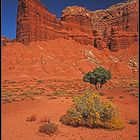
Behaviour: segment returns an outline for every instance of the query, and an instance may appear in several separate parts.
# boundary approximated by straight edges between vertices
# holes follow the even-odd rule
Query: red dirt
[[[66,111],[72,104],[71,98],[67,99],[63,97],[55,99],[49,100],[45,97],[41,97],[36,100],[32,101],[25,101],[8,104],[3,104],[2,107],[2,139],[5,140],[20,140],[45,140],[43,139],[50,140],[94,140],[92,139],[99,140],[103,140],[101,139],[108,140],[137,140],[138,138],[138,124],[136,125],[132,125],[128,124],[129,119],[133,119],[138,120],[138,98],[136,98],[128,93],[129,92],[124,92],[124,90],[116,89],[113,94],[111,90],[104,90],[105,95],[101,97],[106,100],[107,96],[113,96],[114,98],[112,101],[115,105],[119,107],[120,112],[121,116],[125,121],[126,125],[125,129],[117,131],[109,131],[102,129],[96,129],[80,128],[82,127],[75,128],[67,126],[64,125],[59,122],[59,117],[64,114],[65,114]],[[39,127],[41,123],[42,118],[47,118],[45,117],[49,118],[50,117],[52,122],[58,124],[58,132],[52,136],[45,135],[38,132]],[[37,120],[33,122],[26,122],[26,118],[32,115],[33,114],[37,114]],[[119,98],[119,96],[124,96],[124,98]]]
[[[88,45],[82,45],[72,40],[57,39],[52,41],[49,40],[45,42],[34,42],[30,43],[30,46],[25,46],[19,43],[15,43],[3,48],[2,49],[2,80],[17,79],[30,79],[34,78],[57,79],[70,79],[81,78],[85,72],[89,71],[99,66],[99,64],[111,70],[113,77],[121,75],[129,77],[134,75],[131,70],[128,66],[128,62],[131,57],[137,59],[138,51],[138,44],[136,43],[129,47],[128,50],[121,50],[116,53],[111,52],[107,48],[100,51],[92,46]],[[115,58],[120,59],[115,62]],[[87,60],[87,58],[91,59],[93,60]]]
[[[16,97],[16,100],[21,102],[12,102],[8,104],[2,104],[2,140],[41,140],[45,139],[49,140],[94,140],[92,139],[99,140],[138,140],[138,124],[134,125],[127,124],[129,120],[132,119],[138,120],[138,99],[130,93],[138,93],[138,88],[132,87],[133,91],[124,91],[130,89],[129,84],[133,82],[137,83],[137,70],[134,74],[127,64],[130,58],[133,59],[137,59],[138,48],[138,44],[134,44],[128,48],[128,51],[124,50],[121,50],[116,53],[111,52],[106,48],[103,50],[99,50],[89,45],[82,45],[72,40],[56,39],[56,40],[44,42],[32,42],[29,46],[25,46],[20,43],[14,43],[8,46],[2,48],[2,96],[13,97],[10,95],[4,95],[9,92]],[[103,88],[104,97],[103,95],[102,97],[105,101],[109,95],[114,97],[113,103],[118,106],[122,117],[126,123],[126,128],[119,131],[109,131],[102,129],[74,128],[61,124],[59,121],[60,116],[64,114],[68,108],[73,104],[70,96],[65,98],[63,97],[55,99],[49,99],[46,97],[49,93],[60,90],[68,91],[75,95],[82,92],[86,88],[92,88],[92,86],[81,81],[84,73],[97,67],[98,63],[98,59],[101,65],[112,71],[112,79]],[[59,130],[54,136],[49,136],[38,132],[39,126],[41,125],[40,121],[50,117],[52,121],[57,124]],[[35,100],[19,101],[20,94],[30,89],[35,90],[41,90],[43,95],[34,96]],[[34,114],[37,114],[37,120],[33,122],[26,122],[26,118]],[[92,50],[93,56],[85,53],[88,50]],[[114,61],[115,56],[116,57],[121,60],[118,61]],[[93,61],[88,61],[87,57],[92,58]],[[44,80],[44,82],[40,82],[39,80]],[[124,96],[124,98],[120,98],[120,96]],[[79,79],[79,82],[74,81]]]

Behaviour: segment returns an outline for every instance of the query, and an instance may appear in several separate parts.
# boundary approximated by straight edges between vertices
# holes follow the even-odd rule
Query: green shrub
[[[111,72],[108,70],[107,70],[104,68],[100,66],[101,67],[99,67],[94,70],[92,71],[94,72],[89,72],[84,75],[83,80],[83,81],[88,82],[91,84],[95,85],[95,86],[97,90],[99,84],[100,89],[104,83],[105,84],[110,78],[111,80]]]
[[[73,107],[68,110],[66,114],[60,117],[60,121],[64,124],[76,127],[80,126],[84,126],[92,128],[103,127],[101,128],[114,129],[123,129],[125,126],[124,122],[119,117],[118,111],[117,109],[112,103],[108,102],[102,102],[100,99],[100,98],[99,94],[88,91],[86,91],[84,95],[74,97],[73,100],[74,104]]]

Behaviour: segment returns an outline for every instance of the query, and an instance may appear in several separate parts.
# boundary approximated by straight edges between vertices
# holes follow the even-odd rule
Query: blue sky
[[[50,12],[56,14],[56,15],[58,18],[61,17],[61,13],[63,9],[67,6],[71,6],[76,5],[80,6],[85,7],[88,9],[93,10],[93,11],[99,9],[105,9],[114,4],[125,1],[126,0],[40,0],[42,4],[43,4],[48,8]],[[16,20],[17,10],[18,0],[1,0],[2,8],[2,15],[1,20],[2,18],[1,29],[2,29],[1,34],[9,38],[14,39],[16,36]]]

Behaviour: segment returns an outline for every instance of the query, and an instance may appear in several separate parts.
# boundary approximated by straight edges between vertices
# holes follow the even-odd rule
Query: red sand
[[[128,93],[119,90],[115,90],[113,94],[112,91],[104,91],[105,95],[102,97],[105,99],[109,96],[113,96],[115,101],[111,101],[117,106],[118,106],[121,114],[121,117],[125,120],[126,124],[126,128],[122,130],[116,131],[109,131],[102,129],[92,129],[84,128],[78,127],[80,128],[75,128],[67,126],[64,125],[59,122],[59,117],[66,112],[66,110],[70,107],[72,103],[71,99],[60,98],[51,100],[49,100],[45,97],[41,97],[36,100],[32,101],[26,101],[9,104],[6,104],[2,105],[2,140],[45,140],[94,140],[92,139],[99,140],[137,140],[138,138],[138,124],[136,125],[132,125],[128,124],[129,119],[133,119],[138,120],[138,98],[136,98]],[[49,136],[44,134],[39,133],[38,130],[39,126],[41,125],[40,120],[46,117],[50,117],[52,121],[58,124],[59,131],[54,135],[53,136]],[[37,114],[37,120],[34,122],[26,122],[26,117],[27,117],[33,114]],[[124,98],[119,98],[119,96],[124,96]]]
[[[120,50],[119,52],[115,53],[110,52],[108,49],[101,51],[97,49],[92,46],[87,45],[81,45],[72,40],[56,39],[56,40],[44,42],[37,42],[31,43],[28,47],[23,45],[19,43],[15,43],[9,46],[2,48],[2,84],[6,80],[19,80],[19,84],[17,87],[13,87],[16,85],[3,85],[2,90],[6,89],[6,87],[11,88],[20,88],[24,90],[28,86],[36,86],[36,88],[41,87],[39,84],[33,83],[32,79],[45,79],[50,80],[54,79],[59,80],[66,80],[81,79],[84,73],[93,69],[97,67],[97,59],[105,67],[110,69],[112,73],[113,79],[103,87],[109,87],[115,82],[123,82],[122,80],[118,81],[118,78],[129,78],[131,82],[131,80],[136,79],[136,74],[131,71],[126,62],[131,58],[137,57],[138,53],[138,45],[134,44],[128,48],[128,51],[124,50]],[[74,128],[61,124],[59,121],[60,116],[65,113],[72,103],[71,98],[68,99],[64,98],[59,98],[51,100],[48,100],[47,97],[40,97],[36,100],[30,101],[24,101],[7,104],[2,104],[2,140],[69,140],[134,140],[138,140],[138,125],[132,125],[128,124],[129,119],[133,119],[138,120],[138,98],[135,97],[128,92],[124,92],[124,90],[114,88],[110,90],[102,90],[106,94],[102,97],[104,101],[109,95],[114,97],[113,103],[118,106],[122,117],[126,123],[126,128],[122,130],[118,131],[109,131],[102,129]],[[45,135],[38,132],[38,129],[41,124],[40,120],[46,117],[50,117],[52,121],[58,124],[59,131],[55,135],[51,136]],[[96,59],[90,63],[85,56],[85,52],[91,50],[94,55]],[[34,122],[26,122],[26,118],[33,114],[37,114],[37,120]],[[109,58],[114,57],[122,58],[123,61],[115,62]],[[25,81],[23,80],[28,80],[31,82],[24,83],[20,85],[20,81]],[[45,88],[46,95],[49,93],[50,89]],[[67,90],[69,90],[70,86],[66,86]],[[124,98],[119,98],[119,96],[124,96]],[[59,87],[60,89],[62,85],[60,83]],[[77,87],[77,84],[72,86]],[[51,81],[49,84],[51,85]]]
[[[89,45],[82,45],[72,40],[57,39],[55,40],[49,40],[46,42],[34,42],[29,45],[31,46],[25,46],[19,43],[15,43],[9,46],[2,48],[2,80],[17,79],[30,79],[34,78],[59,79],[70,79],[81,78],[85,72],[89,71],[97,67],[99,64],[111,70],[113,76],[117,75],[117,76],[121,75],[129,77],[133,75],[132,71],[127,65],[127,63],[130,58],[134,58],[138,56],[138,44],[134,44],[127,49],[129,50],[121,50],[116,53],[110,52],[107,48],[101,51]],[[117,62],[113,60],[114,58],[123,59]],[[92,59],[93,60],[87,60],[87,58]]]

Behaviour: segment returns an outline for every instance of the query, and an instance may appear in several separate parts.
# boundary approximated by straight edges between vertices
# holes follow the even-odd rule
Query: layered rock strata
[[[138,40],[138,1],[136,0],[130,0],[120,3],[114,5],[105,10],[102,10],[90,11],[84,8],[76,6],[68,7],[65,8],[62,13],[63,13],[62,16],[63,20],[67,21],[67,18],[70,16],[74,16],[78,17],[79,16],[83,16],[89,18],[90,18],[92,25],[92,29],[97,31],[100,35],[100,38],[95,38],[94,41],[96,45],[96,41],[97,42],[101,44],[101,37],[103,42],[104,41],[105,41],[108,48],[113,51],[117,51],[118,49],[122,49],[134,43]],[[112,30],[114,30],[114,26],[118,33],[112,34]]]
[[[17,34],[16,38],[18,42],[21,42],[25,44],[29,44],[30,42],[37,41],[53,40],[57,38],[63,38],[69,40],[67,39],[71,38],[78,42],[82,44],[91,44],[92,46],[93,38],[91,24],[91,23],[87,18],[83,17],[79,17],[79,18],[71,16],[68,17],[68,21],[66,22],[65,22],[62,20],[57,19],[55,15],[50,13],[47,8],[44,7],[39,1],[35,0],[19,0],[18,8],[17,23]]]
[[[50,13],[46,7],[41,4],[38,0],[19,0],[18,6],[17,25],[17,33],[16,40],[25,44],[29,44],[30,42],[37,41],[53,40],[57,38],[72,39],[81,44],[88,45],[95,45],[98,49],[102,49],[102,41],[106,42],[106,46],[112,51],[116,51],[119,49],[126,48],[127,46],[132,44],[138,40],[138,0],[129,0],[125,2],[114,5],[105,10],[90,11],[85,8],[79,7],[77,6],[67,7],[62,11],[62,15],[61,19],[57,19],[55,15]],[[118,32],[112,35],[112,30],[115,26]],[[101,36],[94,36],[94,31],[97,31]]]

